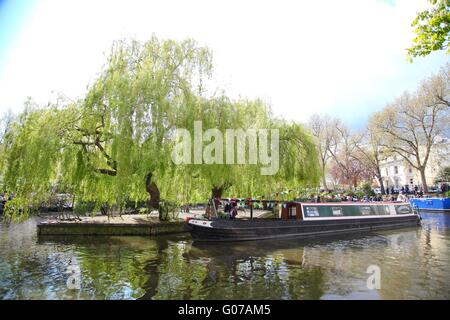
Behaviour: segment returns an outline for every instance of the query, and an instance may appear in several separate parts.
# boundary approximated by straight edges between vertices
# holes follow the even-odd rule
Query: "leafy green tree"
[[[4,168],[6,188],[15,194],[15,201],[10,203],[10,207],[22,210],[45,199],[51,181],[59,181],[76,194],[78,200],[88,201],[95,200],[98,209],[103,208],[107,210],[112,204],[120,206],[130,200],[137,201],[148,198],[149,206],[158,209],[160,197],[158,180],[165,181],[164,177],[173,165],[170,159],[170,132],[176,124],[175,116],[180,109],[191,107],[189,98],[193,91],[202,92],[201,79],[210,72],[210,52],[205,48],[200,47],[192,40],[186,40],[179,43],[171,40],[159,40],[155,37],[146,43],[118,41],[114,43],[107,65],[96,80],[90,87],[86,96],[83,100],[61,106],[53,106],[25,112],[18,121],[3,150],[7,155]]]
[[[447,54],[449,53],[448,43],[449,45],[450,19],[450,0],[428,0],[431,6],[428,9],[418,13],[412,24],[412,26],[416,35],[414,39],[411,47],[407,49],[408,58],[410,61],[415,57],[428,55],[433,51],[442,50],[446,50]]]
[[[88,166],[90,170],[85,171],[87,188],[80,190],[84,199],[93,196],[102,202],[120,204],[129,198],[135,201],[141,200],[145,197],[143,190],[149,194],[148,203],[149,207],[159,209],[161,194],[159,185],[164,181],[164,175],[170,171],[172,164],[170,160],[170,133],[176,125],[176,115],[180,109],[191,108],[193,90],[200,92],[203,75],[208,75],[211,68],[209,51],[205,48],[200,47],[192,40],[186,40],[179,43],[171,40],[160,41],[155,37],[143,44],[135,41],[129,43],[120,41],[115,43],[107,66],[99,78],[90,89],[81,106],[83,115],[72,128],[74,135],[73,143],[78,145],[78,167],[84,168]],[[100,194],[104,199],[98,199]]]
[[[11,126],[4,138],[1,152],[3,183],[7,192],[14,195],[14,199],[8,202],[5,209],[13,215],[15,214],[28,215],[30,207],[39,207],[40,203],[49,196],[51,189],[51,183],[56,177],[56,171],[61,155],[62,147],[58,123],[62,112],[54,107],[39,109],[29,101],[26,106],[25,110]]]
[[[106,65],[89,88],[84,98],[77,101],[59,101],[42,108],[29,102],[24,112],[10,125],[1,145],[0,169],[4,178],[3,185],[8,192],[14,195],[14,200],[8,202],[7,213],[12,216],[26,216],[31,208],[37,208],[48,199],[52,191],[73,194],[77,213],[89,208],[107,213],[113,208],[121,210],[129,204],[146,201],[149,208],[158,210],[162,219],[179,204],[205,200],[213,194],[220,195],[225,192],[241,197],[258,194],[266,194],[268,190],[285,188],[303,183],[313,184],[317,182],[318,170],[315,159],[315,147],[309,135],[301,125],[275,119],[266,105],[258,100],[253,101],[243,100],[233,101],[224,96],[204,97],[203,80],[211,74],[211,54],[207,48],[200,47],[192,40],[177,41],[153,38],[145,43],[119,41],[115,42]],[[174,134],[176,128],[185,128],[192,133],[197,119],[202,121],[203,129],[214,128],[223,132],[227,129],[280,129],[280,168],[277,174],[263,177],[260,172],[262,164],[193,164],[177,165],[171,160],[175,143]],[[248,155],[251,146],[247,144],[245,149]],[[204,147],[209,143],[205,141],[200,147]]]
[[[260,100],[242,100],[232,101],[225,96],[199,101],[197,109],[184,109],[189,114],[184,114],[181,127],[187,128],[192,137],[194,133],[193,124],[195,120],[201,120],[203,131],[210,129],[216,129],[224,141],[219,142],[224,145],[219,163],[208,163],[184,165],[177,166],[177,170],[181,170],[179,177],[184,177],[184,181],[180,181],[176,184],[181,187],[184,182],[188,188],[180,188],[189,193],[195,190],[199,197],[195,199],[204,199],[211,196],[218,197],[226,196],[233,197],[263,196],[278,191],[305,185],[317,185],[319,170],[315,156],[317,152],[311,136],[300,124],[274,118],[271,113],[270,108]],[[261,175],[261,169],[267,167],[255,150],[256,143],[261,148],[258,138],[250,139],[250,129],[260,134],[260,130],[268,130],[277,128],[279,132],[279,170],[273,175]],[[226,129],[242,129],[242,134],[247,134],[244,148],[245,164],[237,164],[237,139],[233,144],[235,158],[233,164],[226,164],[226,148],[229,148]],[[215,142],[215,138],[208,141],[203,141],[203,153],[207,152],[208,145]],[[195,152],[193,145],[190,151]]]

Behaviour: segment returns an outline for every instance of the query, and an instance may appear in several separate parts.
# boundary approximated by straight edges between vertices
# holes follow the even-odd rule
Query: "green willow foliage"
[[[57,179],[58,171],[54,169],[59,167],[63,149],[63,134],[58,123],[65,113],[53,106],[41,110],[28,101],[24,112],[19,116],[17,121],[13,122],[8,129],[3,141],[0,160],[2,171],[4,189],[15,195],[14,200],[8,202],[5,211],[13,215],[19,215],[27,216],[30,209],[38,207],[45,199],[49,198],[53,188],[52,182]]]
[[[0,157],[0,173],[3,189],[14,196],[14,200],[7,203],[6,213],[12,217],[22,217],[48,200],[52,193],[63,192],[74,196],[76,204],[94,203],[96,211],[105,205],[122,208],[132,202],[147,201],[157,193],[156,202],[162,199],[179,203],[202,201],[211,196],[212,189],[220,188],[223,195],[240,196],[264,195],[273,191],[301,185],[318,185],[319,169],[316,162],[316,151],[310,135],[300,125],[273,118],[269,108],[261,101],[233,101],[224,96],[206,98],[203,83],[211,76],[212,62],[210,51],[189,39],[184,41],[160,40],[154,37],[145,43],[134,41],[118,41],[114,43],[106,65],[81,100],[69,103],[58,103],[42,108],[30,106],[10,125],[3,139]],[[203,121],[203,129],[216,128],[224,132],[228,128],[280,129],[280,170],[275,176],[260,176],[259,165],[175,165],[171,158],[174,142],[174,130],[182,127],[192,131],[195,120]]]

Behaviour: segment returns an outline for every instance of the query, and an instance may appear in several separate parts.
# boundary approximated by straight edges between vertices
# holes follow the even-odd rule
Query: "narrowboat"
[[[194,241],[205,241],[209,242],[226,241],[245,241],[267,239],[299,238],[365,232],[419,226],[421,218],[408,202],[343,202],[317,203],[289,202],[282,205],[279,211],[278,218],[234,219],[221,219],[217,218],[207,219],[188,219],[188,227]]]
[[[411,200],[410,198],[410,203],[419,210],[428,211],[438,211],[440,212],[445,211],[443,212],[448,211],[450,212],[450,198],[412,198]]]

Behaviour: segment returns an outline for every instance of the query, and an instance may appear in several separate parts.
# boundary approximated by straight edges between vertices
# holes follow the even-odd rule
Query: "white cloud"
[[[0,108],[11,107],[18,110],[27,96],[31,96],[41,103],[46,103],[52,96],[50,91],[61,91],[73,98],[83,94],[87,85],[101,68],[112,41],[117,38],[134,37],[143,40],[148,39],[154,32],[157,36],[180,39],[190,37],[211,48],[214,54],[215,85],[224,88],[231,96],[261,97],[272,103],[275,112],[296,120],[305,120],[314,112],[331,112],[344,114],[358,112],[358,102],[384,103],[402,90],[402,80],[406,81],[403,89],[409,89],[430,72],[435,72],[438,65],[444,62],[444,55],[435,55],[410,65],[404,59],[404,48],[408,46],[412,37],[410,24],[416,12],[426,4],[426,0],[397,0],[394,7],[375,0],[313,1],[126,1],[60,1],[46,0],[40,3],[8,56],[6,67],[0,74]]]

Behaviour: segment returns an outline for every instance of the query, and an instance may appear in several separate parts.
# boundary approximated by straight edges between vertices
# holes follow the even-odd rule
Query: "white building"
[[[382,161],[380,167],[381,173],[385,188],[389,188],[393,187],[399,189],[408,185],[411,190],[416,186],[421,186],[421,179],[420,172],[416,169],[410,166],[410,164],[399,155],[394,155]],[[425,174],[428,186],[432,186],[439,171],[442,167],[450,166],[450,140],[445,138],[438,138],[436,143],[432,148],[425,172]]]

